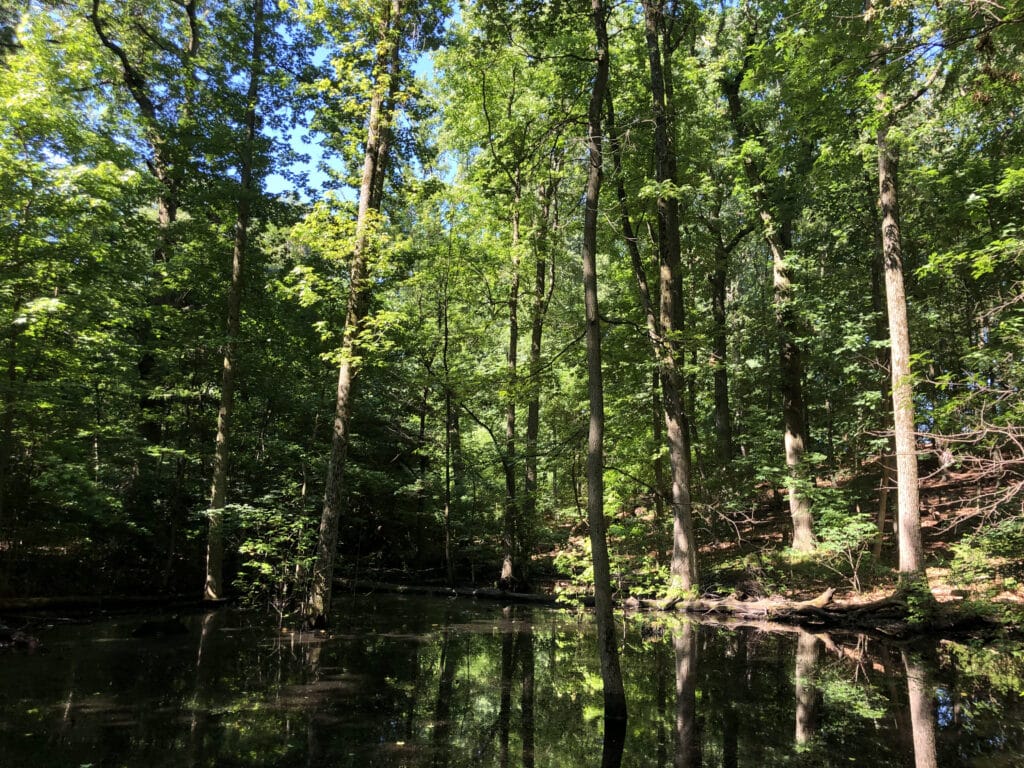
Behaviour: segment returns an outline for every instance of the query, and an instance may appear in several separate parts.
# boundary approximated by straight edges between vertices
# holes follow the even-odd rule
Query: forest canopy
[[[1016,586],[1024,561],[1024,10],[1019,0],[811,2],[805,0],[455,3],[438,0],[20,0],[0,12],[0,595],[181,593],[244,597],[283,612],[325,613],[336,574],[532,590],[555,578],[587,585],[602,568],[588,533],[608,533],[608,573],[622,596],[695,595],[705,590],[793,590],[797,562],[845,589],[942,568],[950,584],[991,596]]]

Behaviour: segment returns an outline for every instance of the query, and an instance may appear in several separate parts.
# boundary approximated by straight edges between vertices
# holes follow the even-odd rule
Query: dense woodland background
[[[1024,557],[1024,115],[1024,6],[1015,0],[848,2],[594,2],[447,3],[424,0],[73,0],[4,3],[0,27],[0,595],[202,592],[209,550],[224,557],[214,590],[292,611],[313,573],[325,496],[338,493],[338,572],[523,588],[555,574],[587,582],[587,367],[581,263],[595,63],[594,8],[607,20],[609,79],[602,105],[603,187],[596,221],[605,407],[603,497],[615,583],[636,593],[660,594],[669,582],[672,510],[691,503],[701,589],[744,580],[783,590],[794,577],[790,496],[814,522],[805,561],[853,587],[897,566],[891,513],[876,543],[878,516],[896,483],[878,158],[885,144],[898,197],[927,564],[948,566],[951,582],[994,591],[1015,586]],[[357,372],[345,445],[332,444],[339,365]]]

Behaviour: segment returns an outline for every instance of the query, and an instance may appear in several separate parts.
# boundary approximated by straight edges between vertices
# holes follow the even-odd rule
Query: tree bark
[[[538,446],[540,430],[541,372],[542,348],[544,325],[554,280],[553,270],[549,286],[548,275],[549,235],[555,214],[555,196],[557,192],[561,160],[554,160],[551,169],[551,178],[540,185],[537,195],[540,211],[534,243],[534,283],[530,322],[531,328],[528,364],[529,374],[527,413],[524,452],[524,476],[520,538],[523,578],[528,582],[530,577],[528,567],[537,525],[538,467]]]
[[[519,193],[518,188],[514,195],[511,223],[511,253],[512,275],[508,301],[509,333],[506,360],[506,368],[508,379],[508,400],[506,406],[505,445],[503,463],[506,491],[502,527],[503,560],[499,582],[499,587],[512,590],[518,577],[517,538],[518,517],[517,510],[516,454],[516,416],[518,345],[519,341],[518,314],[520,271],[519,247],[520,231]]]
[[[264,0],[254,0],[252,43],[249,80],[246,96],[245,134],[239,155],[240,185],[234,234],[232,268],[227,300],[227,336],[223,360],[221,398],[219,406],[209,513],[206,568],[205,599],[216,600],[223,596],[223,523],[222,512],[227,496],[228,467],[230,458],[230,431],[234,402],[235,379],[240,333],[240,312],[254,183],[253,163],[254,147],[257,134],[257,113],[263,50]]]
[[[896,459],[899,560],[901,579],[917,580],[924,571],[924,562],[920,519],[916,433],[913,384],[910,367],[910,345],[906,294],[905,294],[898,194],[898,153],[888,140],[888,126],[883,126],[877,133],[878,164],[883,256],[885,271],[886,303],[889,327],[893,415]]]
[[[678,337],[683,328],[683,308],[678,203],[673,194],[660,194],[657,201],[659,268],[659,321],[663,351],[661,357],[661,378],[666,437],[668,441],[670,470],[672,478],[673,544],[670,571],[670,589],[691,591],[697,584],[697,567],[692,515],[691,486],[691,448],[683,394],[685,382],[680,366],[683,350]],[[644,1],[645,28],[655,128],[654,143],[655,179],[662,185],[675,184],[677,172],[668,94],[663,59],[670,57],[670,52],[661,50],[660,39],[664,29],[663,3]]]
[[[812,552],[816,545],[813,533],[811,505],[803,490],[806,479],[803,464],[807,432],[802,387],[802,370],[801,351],[795,340],[798,333],[791,276],[785,253],[791,244],[789,221],[776,221],[761,180],[762,172],[748,155],[743,162],[745,174],[757,206],[762,225],[762,232],[772,258],[775,323],[779,338],[779,361],[783,402],[784,448],[787,468],[789,504],[793,527],[793,549],[802,552]],[[740,144],[751,136],[738,91],[749,61],[745,60],[743,69],[731,78],[723,78],[722,85],[729,105],[730,121]]]
[[[343,503],[343,481],[348,449],[353,390],[360,347],[360,334],[368,307],[372,287],[368,274],[367,259],[374,218],[381,206],[379,194],[383,187],[379,179],[388,157],[379,150],[383,134],[391,120],[400,64],[402,0],[391,0],[389,12],[381,23],[377,56],[373,69],[374,79],[370,105],[354,243],[349,265],[350,283],[342,344],[331,445],[316,555],[304,612],[306,625],[323,629],[328,623],[341,508]]]
[[[720,241],[716,243],[714,268],[710,279],[712,287],[712,347],[714,394],[714,413],[717,457],[720,463],[728,463],[732,457],[732,427],[729,398],[727,359],[726,292],[728,273],[728,254]]]
[[[600,322],[598,302],[596,253],[597,247],[598,206],[602,175],[602,108],[609,77],[609,50],[604,0],[591,0],[591,15],[596,38],[596,68],[588,110],[588,166],[582,246],[582,267],[584,292],[589,403],[590,409],[586,471],[587,481],[587,505],[593,564],[598,635],[598,646],[604,693],[606,736],[609,722],[626,721],[627,706],[619,660],[611,592],[610,566],[605,529],[603,498],[603,445],[604,417]]]

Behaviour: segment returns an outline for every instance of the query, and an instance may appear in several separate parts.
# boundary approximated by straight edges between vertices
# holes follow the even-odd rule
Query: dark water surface
[[[137,637],[139,626],[155,617],[119,617],[84,625],[63,624],[35,630],[45,650],[0,654],[0,766],[409,766],[437,768],[471,766],[600,766],[603,726],[600,683],[590,616],[485,603],[379,596],[339,599],[333,633],[327,636],[283,634],[250,615],[226,611],[182,618],[161,637]],[[637,618],[622,623],[630,714],[621,761],[622,766],[1024,766],[1024,648],[947,643],[912,648],[855,638],[823,638],[793,631],[780,633],[679,623],[655,630]]]

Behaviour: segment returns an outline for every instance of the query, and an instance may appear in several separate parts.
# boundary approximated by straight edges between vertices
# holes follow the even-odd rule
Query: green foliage
[[[865,563],[865,559],[870,557],[868,550],[878,534],[877,526],[862,513],[857,510],[850,493],[838,488],[816,488],[813,494],[815,517],[815,533],[818,543],[815,554],[826,567],[849,579],[854,592],[861,592],[861,570]]]
[[[952,545],[953,558],[950,563],[950,575],[954,583],[970,588],[982,595],[992,596],[1004,589],[1014,590],[1024,574],[1024,521],[1019,518],[1009,518],[981,528]]]
[[[239,568],[233,585],[248,606],[269,609],[278,615],[280,621],[299,610],[306,586],[305,581],[314,557],[316,539],[312,514],[287,500],[273,494],[262,498],[251,504],[229,504],[224,509],[226,525],[231,531],[229,538],[238,542]]]
[[[848,671],[832,664],[820,669],[814,681],[815,687],[819,689],[827,706],[865,720],[877,721],[886,716],[888,702],[885,696],[876,690],[850,679]]]

